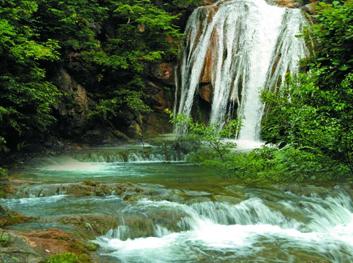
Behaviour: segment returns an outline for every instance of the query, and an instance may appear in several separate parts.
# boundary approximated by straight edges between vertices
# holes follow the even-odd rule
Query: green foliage
[[[85,87],[95,107],[90,108],[89,114],[92,126],[98,121],[105,124],[124,123],[127,117],[136,118],[139,114],[150,110],[146,102],[148,95],[145,89],[145,71],[148,63],[175,60],[182,35],[178,26],[180,8],[187,8],[199,1],[191,0],[174,0],[166,3],[152,0],[111,0],[103,1],[81,0],[37,0],[33,1],[21,0],[2,0],[0,6],[0,152],[22,148],[26,143],[34,138],[39,138],[52,128],[57,116],[53,111],[58,105],[72,101],[61,94],[55,86],[54,78],[60,68],[64,68],[76,81]]]
[[[239,128],[239,121],[235,120],[230,121],[221,129],[214,125],[210,125],[202,123],[195,122],[190,118],[183,115],[179,115],[175,116],[170,112],[169,112],[172,124],[182,127],[187,127],[188,133],[182,136],[187,137],[187,140],[197,144],[199,147],[204,146],[207,148],[209,148],[222,160],[224,160],[224,156],[237,146],[233,143],[228,143],[222,139],[234,137],[237,133]],[[212,154],[213,157],[215,154]]]
[[[268,106],[268,111],[263,124],[263,139],[276,143],[281,142],[292,145],[298,149],[304,149],[318,155],[322,155],[334,160],[340,161],[350,168],[353,174],[353,67],[353,55],[351,51],[353,47],[353,0],[346,1],[335,1],[331,4],[320,3],[317,8],[316,23],[308,30],[315,44],[313,55],[303,62],[303,72],[296,77],[289,78],[286,87],[277,94],[268,92],[263,95],[264,100]]]
[[[46,73],[40,63],[53,61],[58,59],[58,42],[49,38],[43,41],[39,39],[35,29],[30,25],[35,18],[35,13],[38,9],[37,3],[30,1],[10,1],[6,0],[0,2],[0,58],[1,62],[0,71],[0,151],[6,150],[8,145],[10,148],[21,147],[23,140],[37,133],[42,133],[47,129],[54,119],[51,113],[52,106],[56,103],[58,94],[59,94],[55,86],[46,80]]]
[[[142,98],[143,94],[141,92],[125,89],[127,90],[119,90],[113,93],[117,96],[111,99],[104,99],[99,102],[89,116],[93,119],[100,119],[106,121],[108,121],[112,119],[122,117],[125,113],[125,109],[129,108],[131,112],[139,113],[144,112],[149,112],[150,108],[143,102]]]
[[[0,178],[7,177],[8,174],[6,169],[0,167]]]
[[[167,61],[175,58],[178,52],[179,44],[182,35],[175,23],[178,18],[178,14],[172,14],[171,3],[164,4],[157,1],[123,0],[93,1],[89,0],[69,1],[56,0],[48,1],[38,0],[38,16],[37,27],[45,36],[61,42],[61,60],[70,73],[75,76],[75,80],[84,85],[98,105],[90,113],[91,119],[94,123],[99,119],[109,125],[119,122],[124,122],[127,115],[132,112],[135,116],[150,109],[146,104],[144,76],[147,63],[157,62],[162,60]],[[186,4],[190,1],[172,1],[179,4]]]
[[[50,257],[46,262],[47,263],[80,263],[82,262],[79,257],[75,254],[71,253],[64,253],[56,255]]]
[[[216,167],[227,174],[231,177],[240,179],[243,183],[272,183],[291,182],[318,181],[339,180],[345,178],[349,173],[349,168],[345,165],[329,158],[329,157],[308,151],[297,149],[293,147],[286,147],[282,149],[264,147],[262,148],[247,152],[227,152],[221,160],[214,151],[210,149],[203,149],[198,152],[191,155],[190,160],[207,166]]]

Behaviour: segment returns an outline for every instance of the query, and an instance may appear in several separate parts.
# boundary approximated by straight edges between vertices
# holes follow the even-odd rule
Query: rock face
[[[212,100],[212,85],[210,84],[206,84],[208,85],[201,86],[199,90],[199,96],[206,102],[210,104],[211,104]]]
[[[157,64],[148,65],[145,84],[146,103],[151,109],[151,111],[140,116],[140,129],[136,129],[136,124],[135,129],[138,138],[145,137],[152,137],[162,133],[166,133],[171,132],[172,128],[169,122],[169,117],[165,110],[173,108],[174,101],[175,79],[175,64],[171,63],[161,63]]]
[[[160,63],[158,64],[154,64],[150,66],[150,72],[152,76],[168,85],[174,85],[175,74],[174,73],[174,65],[170,63]]]
[[[89,107],[89,100],[86,89],[83,86],[76,82],[66,70],[62,68],[59,71],[56,78],[56,82],[60,90],[64,92],[64,96],[62,99],[62,103],[59,104],[57,109],[60,116],[65,121],[62,125],[62,132],[72,131],[70,132],[74,134],[68,134],[71,135],[80,134],[86,123],[87,119],[87,115]]]

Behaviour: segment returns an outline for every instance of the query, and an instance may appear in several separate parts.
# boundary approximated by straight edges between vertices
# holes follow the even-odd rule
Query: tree
[[[53,61],[58,58],[58,43],[54,40],[50,39],[40,40],[35,28],[32,25],[38,6],[36,2],[22,0],[18,1],[5,0],[0,3],[0,112],[0,147],[4,149],[5,145],[10,148],[18,148],[22,145],[24,140],[31,138],[46,131],[54,119],[51,113],[52,106],[56,103],[59,93],[55,86],[46,80],[46,72],[42,63]]]

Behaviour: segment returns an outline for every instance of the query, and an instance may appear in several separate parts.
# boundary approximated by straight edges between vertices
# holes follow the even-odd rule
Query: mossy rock
[[[52,257],[49,257],[45,263],[87,263],[92,261],[85,255],[78,255],[73,253],[67,252],[68,253],[63,253],[51,256]]]
[[[11,242],[11,238],[10,234],[6,232],[1,232],[0,230],[0,247],[7,247]]]
[[[31,217],[27,217],[21,214],[16,212],[10,211],[0,206],[0,227],[4,227],[6,226],[18,224],[27,222],[31,220],[32,219]]]

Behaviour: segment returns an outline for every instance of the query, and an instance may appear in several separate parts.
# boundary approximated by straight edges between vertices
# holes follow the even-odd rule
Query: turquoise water
[[[353,193],[351,185],[325,186],[296,185],[256,187],[245,186],[216,170],[184,162],[184,157],[179,159],[167,152],[161,155],[161,149],[150,147],[147,153],[145,147],[135,146],[123,152],[124,147],[91,149],[58,156],[39,158],[14,171],[13,176],[23,184],[18,188],[19,195],[13,198],[0,200],[0,204],[29,216],[37,217],[39,222],[15,226],[19,229],[33,229],[51,227],[58,227],[62,229],[76,229],[72,225],[54,221],[51,218],[62,217],[96,215],[110,216],[116,221],[116,227],[97,237],[94,241],[100,245],[99,255],[110,262],[251,262],[353,262]],[[103,194],[68,191],[64,190],[81,185],[82,180],[88,186],[101,182],[115,190],[117,186],[125,187],[123,193],[114,192]]]

